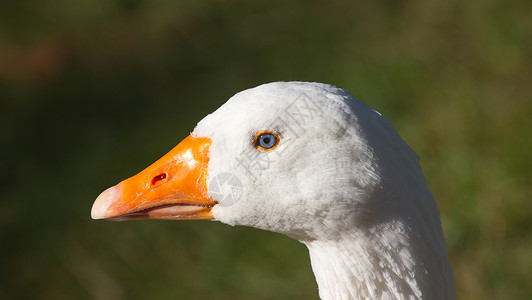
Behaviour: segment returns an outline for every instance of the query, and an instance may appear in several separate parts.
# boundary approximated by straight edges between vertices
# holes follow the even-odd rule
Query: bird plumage
[[[322,299],[352,299],[361,298],[384,299],[455,299],[454,282],[436,204],[427,186],[415,153],[399,136],[393,126],[377,112],[351,96],[348,92],[330,85],[304,82],[277,82],[259,86],[236,94],[217,110],[200,121],[190,137],[210,139],[206,180],[209,185],[223,176],[231,176],[236,183],[229,203],[225,194],[208,188],[209,197],[214,201],[211,212],[214,219],[230,225],[244,225],[285,234],[304,243],[309,250],[312,265]],[[276,148],[266,151],[257,148],[253,138],[261,131],[273,132],[280,138]]]

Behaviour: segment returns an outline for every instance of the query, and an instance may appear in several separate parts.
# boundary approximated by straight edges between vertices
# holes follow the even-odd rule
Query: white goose
[[[158,161],[140,173],[103,192],[93,204],[92,218],[121,220],[136,219],[213,219],[232,225],[244,225],[285,234],[304,243],[309,249],[312,266],[322,299],[455,299],[453,274],[448,259],[438,211],[432,195],[427,187],[416,155],[382,116],[343,90],[327,84],[296,82],[275,82],[238,93],[217,110],[200,121],[191,135]]]

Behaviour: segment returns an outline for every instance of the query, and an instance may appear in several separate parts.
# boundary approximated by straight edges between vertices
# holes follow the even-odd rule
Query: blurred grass
[[[90,206],[99,192],[144,168],[184,138],[201,118],[218,107],[235,92],[269,81],[286,80],[322,81],[340,86],[383,113],[420,156],[427,180],[438,202],[460,299],[532,299],[532,201],[532,152],[530,83],[532,79],[532,4],[528,1],[380,1],[355,3],[351,1],[216,1],[120,0],[42,1],[0,1],[0,175],[1,299],[172,299],[176,298],[247,299],[301,299],[318,298],[305,246],[283,236],[248,228],[235,228],[212,222],[97,222],[89,219]]]

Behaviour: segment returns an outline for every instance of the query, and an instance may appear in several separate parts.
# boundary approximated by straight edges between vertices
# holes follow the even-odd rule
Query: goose
[[[283,234],[306,244],[321,299],[455,299],[454,277],[448,257],[438,209],[422,173],[418,156],[400,137],[392,125],[381,114],[350,95],[347,91],[328,84],[303,82],[273,82],[237,93],[218,109],[201,120],[190,135],[168,153],[140,173],[106,190],[98,196],[92,207],[92,219],[125,220],[149,219],[184,220],[216,220],[231,225],[244,225]]]

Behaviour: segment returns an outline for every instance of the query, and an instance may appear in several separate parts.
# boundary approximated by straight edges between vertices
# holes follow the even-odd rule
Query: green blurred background
[[[282,80],[318,81],[338,85],[384,114],[420,156],[425,175],[437,201],[456,278],[458,296],[463,299],[532,299],[532,170],[532,96],[532,3],[528,1],[390,1],[98,0],[2,0],[0,4],[0,173],[1,299],[317,299],[317,290],[305,246],[282,235],[212,222],[133,221],[116,223],[90,220],[90,207],[100,192],[143,169],[182,140],[202,117],[216,109],[236,92],[266,82]]]

